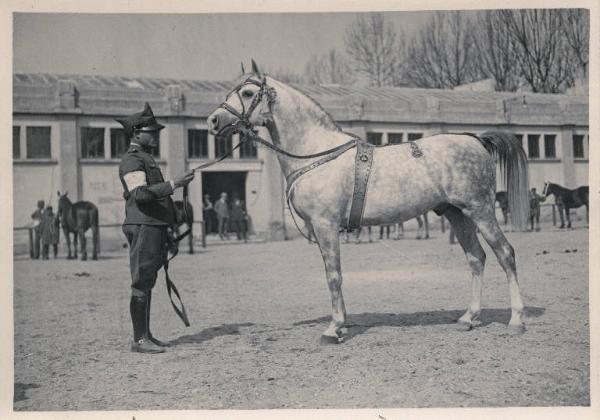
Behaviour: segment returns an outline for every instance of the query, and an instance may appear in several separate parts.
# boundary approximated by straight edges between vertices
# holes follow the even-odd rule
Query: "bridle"
[[[226,97],[225,101],[219,105],[217,109],[221,108],[228,112],[237,118],[237,120],[222,127],[215,136],[218,137],[222,136],[224,132],[240,132],[245,135],[244,138],[253,137],[252,135],[248,136],[248,134],[252,134],[256,135],[256,130],[250,120],[251,117],[256,108],[261,102],[266,94],[270,115],[272,106],[276,99],[277,95],[275,89],[267,86],[266,77],[259,81],[251,76],[236,86]],[[258,91],[254,96],[247,110],[244,101],[240,92],[246,85],[254,85],[259,87]],[[237,96],[242,108],[241,113],[226,102],[235,94]]]

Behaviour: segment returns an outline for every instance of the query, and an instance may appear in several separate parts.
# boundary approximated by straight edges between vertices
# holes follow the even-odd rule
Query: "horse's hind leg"
[[[424,223],[425,231],[425,239],[429,239],[430,238],[429,231],[429,224],[427,212],[423,214]]]
[[[420,215],[418,216],[416,216],[416,218],[418,225],[418,229],[416,239],[422,239],[423,235],[423,221]]]
[[[478,318],[481,308],[481,296],[484,270],[486,255],[477,237],[475,224],[457,208],[453,207],[446,211],[445,215],[449,221],[457,239],[463,249],[472,273],[471,300],[468,309],[458,321],[458,327],[463,330],[468,330],[472,328],[472,321]]]
[[[321,340],[323,344],[337,343],[341,342],[341,330],[345,322],[346,316],[346,311],[341,287],[342,285],[342,280],[340,256],[340,248],[338,227],[332,223],[322,224],[313,222],[313,228],[316,240],[320,249],[324,263],[328,285],[330,291],[332,303],[332,319],[329,325],[322,335]]]
[[[565,207],[565,212],[567,223],[567,228],[571,228],[570,212],[570,208]]]
[[[99,236],[99,228],[97,227],[93,227],[92,230],[93,251],[92,258],[93,260],[97,260],[98,258]]]
[[[517,332],[524,332],[525,329],[522,318],[524,317],[524,307],[521,296],[517,275],[514,249],[508,241],[499,226],[492,208],[490,209],[481,209],[475,212],[470,216],[477,226],[480,232],[495,254],[499,262],[506,274],[510,292],[511,308],[511,318],[508,326]]]

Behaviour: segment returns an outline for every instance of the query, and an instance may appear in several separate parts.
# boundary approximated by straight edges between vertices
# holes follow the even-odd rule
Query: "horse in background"
[[[506,191],[497,191],[495,201],[498,203],[502,213],[504,222],[504,226],[506,227],[508,223],[508,218],[509,210],[508,212],[509,207],[508,202],[508,195]]]
[[[426,212],[421,215],[417,215],[415,218],[418,224],[418,227],[416,239],[420,240],[421,239],[430,239],[429,228],[429,224],[427,212]],[[404,235],[404,227],[402,222],[399,222],[397,228],[396,235],[396,239],[401,239]]]
[[[558,207],[561,224],[559,228],[563,229],[565,226],[563,214],[563,208],[566,215],[567,223],[567,228],[571,228],[570,209],[574,208],[578,208],[585,205],[586,209],[586,221],[589,226],[589,186],[582,186],[572,190],[561,186],[561,185],[549,182],[545,182],[542,196],[547,197],[550,195],[554,195],[555,203]]]
[[[60,191],[57,191],[58,199],[58,206],[57,215],[60,221],[66,241],[68,249],[68,259],[78,258],[77,250],[78,238],[81,245],[81,261],[87,260],[87,247],[85,233],[88,229],[92,228],[92,236],[93,246],[92,259],[97,261],[99,250],[99,217],[98,208],[93,203],[86,201],[80,201],[73,204],[67,196],[68,191],[61,195]],[[72,255],[70,234],[73,234],[73,253]]]
[[[529,204],[527,158],[519,141],[514,135],[504,132],[488,132],[478,136],[467,134],[439,134],[406,143],[373,148],[371,157],[357,153],[361,140],[343,131],[320,105],[300,90],[262,74],[254,61],[252,73],[243,75],[222,104],[208,116],[208,128],[213,135],[222,135],[230,130],[249,132],[266,125],[271,141],[261,139],[261,143],[278,150],[277,156],[283,174],[289,181],[292,174],[302,174],[288,183],[287,193],[290,206],[314,233],[322,256],[331,299],[332,319],[320,338],[323,344],[342,342],[347,315],[342,290],[342,272],[340,254],[340,229],[349,225],[355,178],[356,160],[372,160],[368,191],[359,223],[362,227],[403,222],[431,210],[448,218],[464,251],[472,273],[470,304],[458,321],[459,329],[469,330],[480,314],[483,273],[486,257],[477,235],[477,229],[493,251],[505,273],[510,293],[511,315],[509,326],[515,332],[524,332],[524,308],[518,282],[514,251],[498,224],[495,213],[496,161],[508,190],[509,206],[515,226],[522,228],[526,224]],[[334,156],[319,166],[293,156],[324,156]]]
[[[188,239],[188,254],[194,254],[193,221],[194,223],[194,210],[192,205],[188,201],[187,204],[186,210],[184,213],[184,202],[180,200],[174,202],[177,223],[175,228],[175,232],[178,236],[180,233],[180,228],[185,224],[189,230]]]

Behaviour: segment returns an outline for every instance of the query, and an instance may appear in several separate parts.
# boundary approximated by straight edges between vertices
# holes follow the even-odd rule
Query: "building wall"
[[[124,217],[124,205],[122,197],[122,187],[118,178],[118,160],[110,157],[110,128],[121,128],[112,117],[70,114],[16,114],[12,123],[21,127],[21,158],[13,161],[14,186],[13,203],[14,227],[25,226],[31,222],[29,217],[38,199],[43,199],[56,207],[56,190],[67,191],[73,200],[87,200],[99,205],[101,224],[120,224]],[[525,140],[530,133],[540,135],[540,158],[529,159],[529,184],[541,191],[545,181],[552,181],[570,188],[588,183],[588,142],[586,137],[584,158],[574,160],[572,149],[572,134],[587,134],[587,127],[572,126],[498,125],[468,125],[433,123],[416,124],[406,123],[385,123],[354,121],[341,121],[342,128],[365,139],[368,132],[381,132],[383,145],[388,142],[389,133],[403,132],[406,140],[407,133],[421,133],[425,136],[445,132],[470,132],[478,134],[488,130],[501,129],[524,135]],[[213,171],[241,171],[247,173],[245,191],[247,209],[252,219],[252,226],[257,233],[272,238],[292,237],[297,235],[293,220],[284,200],[284,185],[276,154],[259,145],[257,159],[240,159],[238,150],[233,157],[196,173],[197,180],[189,186],[190,201],[195,208],[196,221],[202,218],[202,174]],[[159,164],[167,179],[215,158],[214,139],[210,134],[208,140],[209,159],[188,159],[187,129],[207,129],[205,118],[184,118],[178,116],[158,119],[167,126],[162,132]],[[24,157],[26,126],[51,126],[51,155],[50,159],[32,160]],[[80,159],[81,127],[101,127],[105,129],[104,148],[104,159]],[[551,158],[544,157],[543,134],[555,134],[556,157]],[[122,241],[122,236],[118,228],[102,230],[103,239]],[[26,235],[15,235],[15,243],[26,243]],[[268,133],[261,128],[260,135],[268,139]],[[176,199],[181,199],[181,190],[177,190]],[[527,152],[527,140],[523,141]]]

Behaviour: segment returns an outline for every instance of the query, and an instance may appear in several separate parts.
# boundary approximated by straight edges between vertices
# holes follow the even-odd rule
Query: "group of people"
[[[236,197],[233,202],[230,210],[227,200],[229,195],[225,192],[222,192],[219,199],[213,204],[210,200],[210,194],[204,194],[203,205],[203,217],[205,224],[205,231],[208,233],[212,232],[212,224],[216,215],[218,226],[218,233],[221,240],[229,240],[229,232],[230,222],[232,223],[236,232],[237,239],[247,241],[248,221],[248,217],[243,200]]]
[[[37,201],[37,209],[30,215],[33,222],[33,248],[31,257],[34,259],[49,259],[49,254],[50,246],[52,246],[54,258],[57,258],[59,238],[59,220],[53,211],[52,206],[46,206],[43,200]]]

